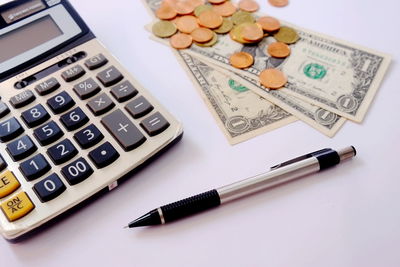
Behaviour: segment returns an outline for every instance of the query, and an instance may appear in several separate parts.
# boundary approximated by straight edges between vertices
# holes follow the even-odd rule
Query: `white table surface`
[[[300,121],[235,146],[229,145],[198,93],[173,55],[170,49],[150,40],[143,26],[153,20],[139,0],[95,1],[70,0],[97,36],[141,83],[146,87],[175,115],[183,122],[185,129],[184,139],[166,154],[120,187],[36,236],[22,243],[11,244],[0,238],[0,266],[8,266],[217,266],[336,266],[374,266],[391,267],[400,266],[400,176],[399,172],[400,130],[399,114],[400,80],[398,68],[399,48],[400,4],[399,0],[340,0],[330,1],[292,0],[288,7],[280,9],[271,7],[266,0],[260,1],[263,12],[305,27],[391,54],[394,60],[363,123],[359,124],[348,122],[334,138],[328,138]],[[353,144],[360,152],[355,159],[333,169],[166,226],[131,230],[121,228],[131,220],[160,205],[266,171],[268,167],[295,156],[325,147],[339,148]]]

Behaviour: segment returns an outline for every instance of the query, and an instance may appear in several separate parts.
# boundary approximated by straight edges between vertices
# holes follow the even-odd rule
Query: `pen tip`
[[[129,228],[129,226],[124,226],[123,229],[125,229]]]

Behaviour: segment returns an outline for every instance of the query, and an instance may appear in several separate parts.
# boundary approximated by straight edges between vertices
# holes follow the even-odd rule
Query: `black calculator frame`
[[[35,14],[37,14],[54,7],[57,5],[63,5],[64,7],[74,20],[81,29],[81,33],[80,33],[66,41],[54,47],[40,55],[31,59],[27,61],[22,64],[8,70],[3,73],[0,73],[0,82],[2,82],[46,61],[71,49],[90,40],[95,38],[95,36],[83,20],[69,2],[68,0],[60,0],[60,2],[54,5],[48,5],[46,0],[40,0],[45,6],[45,8],[31,14],[30,15],[17,20],[11,23],[7,23],[1,15],[0,18],[0,30],[10,26],[23,20]],[[1,5],[1,11],[9,9],[14,8],[25,3],[30,2],[30,0],[14,0],[14,1]]]

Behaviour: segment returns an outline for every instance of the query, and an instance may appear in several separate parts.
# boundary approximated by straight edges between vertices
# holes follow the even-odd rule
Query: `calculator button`
[[[48,154],[54,163],[57,165],[64,163],[71,159],[78,154],[77,150],[70,140],[66,139],[59,143],[49,148],[47,151]]]
[[[29,156],[34,153],[37,149],[36,145],[32,142],[31,138],[26,135],[12,142],[7,145],[7,150],[14,161],[18,161],[23,159]]]
[[[89,153],[90,158],[96,166],[98,168],[102,168],[107,166],[114,162],[115,160],[119,158],[119,154],[109,142],[106,142],[100,146]]]
[[[20,183],[19,182],[15,176],[11,171],[6,171],[0,175],[0,198],[3,198],[11,194],[20,187]]]
[[[138,91],[133,86],[130,82],[126,81],[120,84],[115,86],[111,89],[111,93],[115,99],[119,102],[123,102],[128,100],[137,95]]]
[[[46,202],[54,199],[57,197],[66,190],[66,187],[57,174],[54,173],[52,174],[41,181],[37,183],[33,186],[33,189],[40,200],[42,202]]]
[[[93,70],[103,66],[104,65],[109,61],[102,55],[104,54],[99,54],[97,55],[92,57],[85,61],[85,65],[88,69]]]
[[[77,65],[63,72],[62,73],[61,75],[63,79],[67,82],[70,82],[75,80],[81,77],[85,74],[85,70],[79,65]]]
[[[48,162],[42,154],[39,154],[25,161],[20,164],[20,169],[22,173],[25,177],[27,181],[31,181],[40,177],[50,170],[51,168],[50,164]]]
[[[31,90],[26,90],[12,97],[11,96],[10,102],[14,108],[19,108],[27,105],[34,101],[36,97],[35,96]]]
[[[88,122],[89,120],[88,118],[81,109],[81,108],[78,107],[73,110],[63,115],[62,115],[60,119],[62,123],[68,131],[72,131],[79,128]]]
[[[88,79],[78,84],[76,84],[73,88],[73,89],[78,96],[83,100],[91,97],[98,93],[101,89],[97,83],[91,78]]]
[[[24,130],[21,125],[15,117],[12,118],[1,123],[0,124],[0,139],[2,142],[6,142],[13,139],[18,136],[24,132]]]
[[[50,121],[50,122],[34,130],[34,135],[41,145],[44,146],[52,143],[56,141],[64,135],[64,134],[57,124],[53,121]]]
[[[99,143],[104,137],[104,136],[94,124],[92,124],[77,132],[74,136],[75,139],[81,147],[82,149],[86,149],[91,147]]]
[[[59,114],[65,111],[66,111],[75,105],[75,103],[74,101],[67,92],[64,91],[59,94],[47,100],[47,103],[48,105],[55,114]]]
[[[113,136],[119,143],[125,151],[129,151],[135,149],[146,141],[146,139],[142,133],[138,129],[121,110],[118,109],[106,116],[101,120],[102,123],[105,127]]]
[[[154,136],[162,132],[170,126],[169,122],[158,112],[143,120],[140,124],[145,131],[151,136]]]
[[[89,177],[94,171],[93,170],[84,158],[80,158],[75,161],[62,168],[61,172],[64,176],[69,184],[71,185],[75,185],[83,181]]]
[[[126,109],[130,114],[132,117],[136,119],[144,116],[151,112],[154,108],[143,96],[139,96],[141,97],[136,98],[126,105]]]
[[[98,116],[103,114],[107,112],[112,109],[115,105],[111,99],[104,93],[90,100],[87,105],[94,115]]]
[[[42,95],[46,95],[54,91],[60,87],[60,83],[58,82],[56,78],[53,77],[35,86],[35,89],[38,94],[44,96]]]
[[[113,66],[112,66],[97,74],[97,77],[105,87],[111,86],[117,83],[123,79],[123,75]]]
[[[0,101],[0,118],[4,117],[6,115],[10,112],[10,110],[6,104],[2,101]]]
[[[7,166],[8,165],[1,155],[0,156],[0,171],[3,171]]]
[[[41,104],[39,104],[23,112],[22,113],[22,118],[27,125],[31,128],[39,125],[43,123],[49,119],[50,117],[49,113],[47,112]]]
[[[9,221],[12,222],[17,220],[25,216],[35,208],[34,204],[33,204],[26,192],[21,192],[1,203],[1,208],[3,212]]]

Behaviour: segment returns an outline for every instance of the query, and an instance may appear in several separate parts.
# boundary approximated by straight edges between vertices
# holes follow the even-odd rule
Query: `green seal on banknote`
[[[327,71],[325,67],[321,65],[315,63],[311,63],[307,65],[306,65],[303,71],[306,76],[312,79],[318,80],[319,79],[323,79],[327,73]]]
[[[243,86],[232,79],[229,79],[228,83],[231,89],[232,89],[239,92],[245,92],[249,90],[247,87]]]

